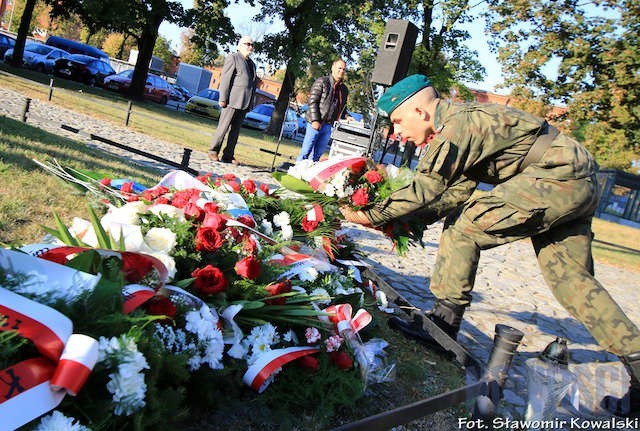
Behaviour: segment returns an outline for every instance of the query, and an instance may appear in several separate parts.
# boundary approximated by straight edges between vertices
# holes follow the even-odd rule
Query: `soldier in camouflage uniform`
[[[576,141],[560,133],[543,119],[507,106],[488,104],[453,104],[440,99],[427,78],[421,75],[412,75],[394,85],[378,101],[378,114],[390,118],[395,134],[418,144],[429,141],[426,152],[417,166],[413,183],[397,191],[384,201],[358,212],[341,207],[346,220],[376,226],[401,217],[419,217],[426,225],[446,217],[430,288],[437,299],[433,309],[425,315],[455,339],[457,335],[465,308],[469,306],[481,251],[527,237],[531,238],[544,278],[558,300],[574,317],[584,324],[601,347],[620,356],[631,376],[631,389],[623,399],[607,397],[604,402],[616,414],[640,414],[640,331],[594,277],[591,250],[591,223],[598,199],[596,176],[597,165],[586,149]],[[419,324],[392,317],[391,323],[409,335],[419,338],[430,346],[438,344]],[[496,186],[490,191],[475,190],[480,181]]]

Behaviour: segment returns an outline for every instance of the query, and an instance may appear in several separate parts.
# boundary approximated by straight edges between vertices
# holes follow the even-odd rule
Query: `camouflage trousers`
[[[544,279],[559,302],[570,314],[583,323],[601,347],[615,354],[622,355],[640,351],[640,332],[637,326],[628,318],[606,290],[594,277],[591,243],[592,238],[591,221],[597,204],[598,194],[595,173],[592,177],[562,181],[550,178],[536,178],[525,171],[487,192],[475,192],[461,208],[447,217],[441,239],[435,267],[431,279],[430,289],[438,299],[446,299],[461,305],[469,305],[481,251],[527,237],[531,238]]]

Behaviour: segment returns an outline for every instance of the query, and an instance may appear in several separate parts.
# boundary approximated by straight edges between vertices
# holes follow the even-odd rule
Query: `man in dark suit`
[[[221,75],[219,104],[222,109],[218,124],[209,153],[209,157],[212,161],[237,164],[234,154],[242,122],[253,101],[258,80],[256,73],[256,67],[254,63],[249,57],[253,50],[252,39],[248,36],[243,36],[239,41],[237,52],[226,57]],[[225,136],[228,132],[227,142],[223,154],[219,158],[219,153]]]

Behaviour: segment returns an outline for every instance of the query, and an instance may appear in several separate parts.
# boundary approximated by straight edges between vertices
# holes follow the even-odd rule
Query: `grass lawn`
[[[192,150],[205,151],[210,147],[212,136],[218,122],[212,119],[190,114],[151,102],[134,102],[128,125],[130,129]],[[117,93],[99,88],[89,87],[79,83],[55,77],[51,102],[66,109],[72,110],[121,127],[125,125],[129,101]],[[276,165],[289,160],[297,155],[301,144],[284,138],[277,145],[277,137],[269,136],[259,131],[242,127],[236,152],[237,158],[246,164],[263,167],[270,166],[273,159],[273,152],[281,153],[284,157],[278,157]],[[3,87],[14,90],[29,98],[48,101],[50,77],[38,72],[14,68],[0,61],[0,81]],[[260,151],[261,149],[271,151],[271,153]]]

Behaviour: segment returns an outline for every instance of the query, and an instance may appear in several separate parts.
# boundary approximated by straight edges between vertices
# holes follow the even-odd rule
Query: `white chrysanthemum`
[[[291,240],[293,237],[293,230],[292,226],[287,224],[288,225],[282,226],[281,231],[282,239],[285,241]]]
[[[336,192],[337,192],[336,188],[330,183],[323,183],[318,189],[318,191],[330,197],[336,196]]]
[[[316,280],[319,274],[319,272],[314,268],[310,266],[306,266],[303,270],[298,273],[298,276],[301,281],[307,281],[312,282]]]
[[[34,431],[90,431],[90,429],[78,423],[76,419],[67,417],[59,411],[54,410],[50,415],[43,417],[38,425],[34,429]]]
[[[268,236],[272,235],[273,231],[273,227],[272,223],[265,219],[261,221],[260,228],[259,230],[263,233]]]
[[[285,211],[283,211],[273,217],[273,224],[277,227],[281,227],[290,225],[290,215]]]
[[[153,252],[160,252],[168,254],[172,252],[176,245],[176,234],[168,228],[153,227],[147,232],[144,238],[146,243]]]
[[[99,345],[99,361],[106,361],[106,366],[115,371],[109,374],[110,380],[106,385],[107,389],[112,395],[115,414],[129,416],[145,406],[146,386],[142,370],[150,368],[144,355],[137,350],[137,346],[134,339],[122,334],[122,337],[108,339],[100,336]]]
[[[220,330],[217,329],[212,332],[212,337],[210,337],[206,346],[205,353],[204,357],[202,362],[207,364],[211,369],[222,369],[223,367],[222,358],[223,360],[224,347],[224,343],[222,334]]]
[[[107,383],[106,387],[113,396],[113,400],[115,404],[114,413],[117,415],[123,415],[128,416],[136,412],[145,406],[146,383],[144,381],[144,375],[137,373],[131,373],[123,374],[119,373],[111,373],[109,376],[111,380]]]
[[[296,345],[300,344],[299,343],[299,341],[295,332],[291,329],[290,328],[287,332],[282,335],[282,339],[287,342]]]
[[[183,209],[178,208],[172,205],[166,204],[155,204],[148,209],[148,211],[158,216],[167,217],[171,218],[176,219],[181,222],[187,221],[186,220]]]

